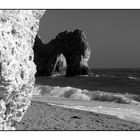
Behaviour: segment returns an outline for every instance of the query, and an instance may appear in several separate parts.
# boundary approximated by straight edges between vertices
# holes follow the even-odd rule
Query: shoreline
[[[32,101],[30,106],[21,121],[21,122],[16,124],[16,130],[59,130],[106,130],[110,131],[115,130],[140,130],[140,124],[128,121],[123,120],[118,118],[114,116],[104,114],[96,113],[88,111],[78,110],[70,108],[65,108],[58,106],[54,106],[47,104],[49,103],[45,103],[34,101]]]
[[[36,101],[41,103],[41,102],[56,106],[66,108],[68,108],[80,110],[90,112],[102,114],[111,115],[123,120],[133,122],[140,124],[140,103],[139,105],[129,104],[122,104],[113,102],[97,101],[88,101],[80,100],[66,99],[54,97],[42,96],[33,96],[32,101]]]

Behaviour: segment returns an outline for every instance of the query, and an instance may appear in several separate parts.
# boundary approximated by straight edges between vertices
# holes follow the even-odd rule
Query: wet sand
[[[16,124],[16,130],[140,130],[140,124],[119,119],[113,116],[109,115],[100,114],[91,112],[73,109],[66,108],[55,106],[50,105],[46,103],[37,102],[33,100],[30,106],[21,121],[21,122]]]

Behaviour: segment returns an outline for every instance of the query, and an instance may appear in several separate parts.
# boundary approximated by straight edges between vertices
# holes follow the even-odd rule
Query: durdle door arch
[[[45,11],[43,10],[0,10],[0,130],[14,130],[14,123],[20,121],[28,107],[30,103],[30,100],[32,96],[32,92],[34,87],[36,68],[36,67],[33,61],[34,57],[33,49],[32,49],[37,32],[39,28],[39,23],[40,19]]]
[[[57,57],[62,54],[65,57],[66,61],[67,68],[66,69],[66,76],[85,75],[87,75],[89,71],[89,69],[88,64],[87,64],[90,57],[91,50],[90,49],[87,41],[83,31],[78,29],[74,30],[76,31],[71,32],[65,31],[58,34],[55,39],[53,39],[48,43],[44,44],[38,35],[36,37],[34,47],[33,46],[35,56],[34,59],[34,61],[37,66],[37,71],[36,75],[39,76],[50,76],[52,75],[54,70],[53,70],[56,63]]]

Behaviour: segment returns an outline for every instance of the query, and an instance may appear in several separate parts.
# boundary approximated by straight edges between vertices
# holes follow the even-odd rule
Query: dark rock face
[[[53,70],[56,63],[57,57],[61,54],[63,54],[66,59],[67,67],[66,72],[66,76],[85,75],[87,75],[89,71],[89,68],[87,63],[90,57],[90,52],[91,52],[89,48],[88,43],[86,40],[86,38],[83,31],[78,29],[76,31],[70,32],[65,31],[61,33],[58,34],[55,39],[51,40],[49,43],[45,44],[44,44],[38,36],[36,36],[34,47],[34,61],[37,66],[37,71],[36,75],[39,76],[49,76],[53,74]]]

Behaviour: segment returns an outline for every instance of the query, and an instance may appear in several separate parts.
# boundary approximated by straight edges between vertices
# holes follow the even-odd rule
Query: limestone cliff
[[[78,29],[76,31],[70,32],[66,31],[58,34],[55,39],[51,40],[49,43],[45,44],[42,41],[39,36],[36,36],[34,47],[35,59],[34,58],[35,63],[37,66],[37,76],[49,76],[53,74],[53,70],[55,66],[57,59],[57,57],[61,54],[63,54],[66,59],[67,67],[66,72],[66,76],[85,75],[87,75],[89,70],[88,64],[87,64],[90,57],[90,53],[91,53],[89,46],[83,31]]]
[[[9,130],[14,129],[14,123],[21,120],[22,117],[29,105],[30,104],[30,100],[32,96],[32,92],[34,87],[35,78],[34,77],[36,70],[36,68],[34,62],[33,63],[34,56],[33,52],[32,47],[34,43],[34,39],[36,35],[39,28],[39,21],[44,12],[44,10],[0,10],[0,130]]]

